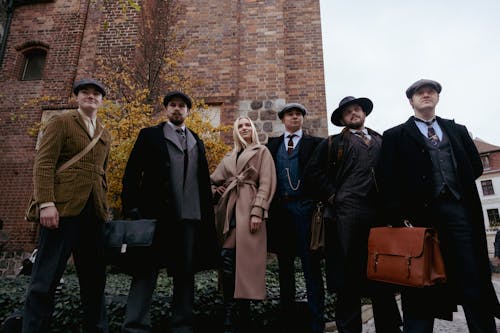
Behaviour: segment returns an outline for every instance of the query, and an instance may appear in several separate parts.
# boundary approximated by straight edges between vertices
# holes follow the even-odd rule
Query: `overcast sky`
[[[440,82],[443,87],[435,114],[466,125],[473,136],[495,145],[500,145],[500,0],[494,0],[427,0],[413,1],[391,0],[320,0],[321,8],[328,119],[342,98],[349,95],[370,98],[374,104],[373,112],[367,117],[366,126],[381,132],[405,121],[413,112],[405,95],[406,88],[418,79],[427,78]],[[341,129],[330,124],[330,133],[337,133]]]

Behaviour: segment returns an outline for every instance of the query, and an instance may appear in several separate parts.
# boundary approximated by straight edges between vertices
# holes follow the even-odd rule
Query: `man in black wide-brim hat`
[[[365,119],[373,111],[373,103],[369,98],[348,96],[340,101],[338,108],[334,110],[331,116],[332,123],[337,126],[344,126],[342,132],[322,141],[315,151],[306,169],[305,186],[307,192],[315,194],[316,198],[327,204],[330,215],[334,222],[326,221],[325,226],[325,244],[326,274],[328,291],[336,293],[336,324],[339,332],[348,333],[362,333],[361,307],[361,296],[371,296],[375,323],[377,332],[390,333],[400,332],[401,319],[393,293],[380,287],[370,286],[366,278],[367,245],[370,226],[378,224],[377,203],[377,188],[374,171],[377,164],[382,140],[381,135],[365,126]]]

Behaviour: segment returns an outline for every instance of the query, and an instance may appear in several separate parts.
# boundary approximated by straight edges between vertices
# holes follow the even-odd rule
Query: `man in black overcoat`
[[[299,103],[288,103],[277,114],[284,124],[285,130],[281,136],[269,139],[267,146],[271,153],[275,163],[277,175],[277,189],[271,205],[267,227],[268,233],[268,251],[277,254],[279,268],[280,302],[282,312],[283,326],[285,332],[295,332],[299,326],[293,319],[301,317],[301,313],[295,313],[295,301],[296,291],[294,262],[296,257],[300,258],[304,275],[309,310],[311,317],[311,322],[307,332],[316,333],[324,331],[324,291],[321,264],[321,254],[310,252],[310,229],[313,201],[303,191],[302,181],[305,167],[311,155],[321,138],[308,135],[303,132],[302,128],[304,117],[307,113],[307,109]]]
[[[197,135],[185,126],[184,122],[192,106],[190,97],[180,91],[173,91],[166,95],[163,102],[169,121],[141,130],[133,148],[124,173],[122,199],[124,215],[133,218],[151,218],[158,219],[154,243],[158,254],[153,263],[151,270],[134,272],[128,300],[123,332],[147,332],[151,331],[150,308],[159,268],[166,267],[169,275],[173,276],[173,288],[171,330],[175,333],[193,332],[194,273],[217,267],[219,251],[216,238],[209,172],[204,145]]]
[[[438,233],[447,275],[446,284],[421,289],[407,288],[402,293],[404,332],[433,332],[434,317],[451,320],[457,304],[462,304],[470,332],[496,332],[494,317],[500,314],[499,304],[492,284],[482,209],[475,182],[482,173],[483,169],[479,154],[466,127],[436,116],[435,111],[442,87],[437,81],[423,79],[413,83],[405,93],[415,113],[406,122],[384,132],[379,173],[387,224],[398,226],[406,219],[414,226],[435,227]]]
[[[370,296],[372,301],[376,331],[380,333],[393,333],[400,332],[401,319],[393,293],[380,286],[369,286],[366,277],[367,245],[369,231],[371,226],[378,224],[377,200],[378,196],[374,170],[378,162],[382,137],[376,131],[365,127],[365,119],[372,112],[373,104],[369,98],[348,96],[340,100],[339,107],[332,113],[331,120],[334,125],[344,127],[341,133],[333,136],[322,141],[314,152],[306,169],[305,185],[306,191],[326,204],[330,218],[325,223],[325,237],[326,249],[325,253],[327,285],[330,292],[336,293],[335,319],[339,333],[362,333],[361,303],[361,296]]]

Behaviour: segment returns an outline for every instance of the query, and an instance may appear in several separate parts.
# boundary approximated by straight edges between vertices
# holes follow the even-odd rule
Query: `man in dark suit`
[[[302,128],[304,116],[308,113],[303,105],[296,103],[288,103],[277,114],[284,124],[285,130],[284,135],[274,138],[270,138],[267,144],[275,162],[277,175],[277,190],[271,206],[268,228],[269,234],[268,240],[269,246],[269,251],[277,254],[279,269],[280,301],[285,330],[291,333],[297,325],[292,320],[298,316],[295,312],[295,297],[296,293],[294,260],[297,256],[301,259],[302,267],[306,284],[308,304],[311,316],[311,326],[308,332],[315,333],[324,332],[324,291],[322,274],[320,262],[322,256],[318,253],[312,253],[309,248],[310,240],[310,229],[313,201],[305,195],[301,184],[305,167],[314,149],[322,139],[304,134]]]
[[[134,218],[140,217],[158,219],[155,241],[158,257],[151,271],[136,272],[133,277],[128,300],[123,332],[147,332],[151,331],[150,308],[158,274],[158,268],[167,267],[168,273],[173,276],[173,290],[171,328],[174,333],[193,332],[194,273],[202,270],[216,268],[219,256],[215,230],[212,196],[208,166],[203,143],[196,134],[187,128],[184,123],[192,105],[191,98],[178,90],[166,94],[163,101],[169,121],[141,130],[133,148],[124,173],[122,198],[124,215]]]
[[[381,286],[369,286],[366,276],[367,246],[370,227],[377,223],[378,218],[377,203],[378,196],[374,170],[378,162],[382,137],[375,131],[365,126],[365,119],[372,112],[373,104],[369,98],[348,96],[340,101],[338,108],[333,111],[330,121],[335,125],[344,127],[341,133],[322,141],[314,152],[306,169],[305,185],[306,189],[327,205],[331,219],[325,225],[325,241],[326,277],[329,291],[336,293],[335,317],[337,328],[340,333],[362,333],[361,296],[368,296],[372,298],[375,326],[378,333],[398,333],[401,321],[399,312],[393,293],[389,290],[383,290]]]
[[[414,226],[434,227],[438,233],[447,275],[447,283],[433,287],[416,289],[408,288],[402,292],[404,332],[432,332],[435,317],[451,320],[457,304],[462,304],[470,332],[496,332],[494,317],[500,314],[500,307],[492,284],[482,209],[475,182],[484,170],[477,150],[465,126],[436,116],[435,111],[442,87],[437,81],[423,79],[413,83],[405,93],[415,113],[406,122],[384,132],[379,173],[387,224],[400,225],[406,219]]]
[[[83,311],[83,331],[88,332],[109,332],[104,300],[105,274],[105,264],[103,260],[103,223],[107,218],[106,181],[106,172],[111,140],[110,134],[101,124],[96,115],[106,93],[103,85],[94,79],[83,79],[75,82],[73,89],[79,109],[56,115],[50,119],[43,133],[36,156],[33,170],[34,188],[34,197],[40,208],[40,232],[38,248],[24,307],[23,332],[49,332],[51,319],[54,308],[54,296],[56,288],[65,269],[68,259],[72,254],[80,284],[80,293]],[[93,147],[76,161],[75,157],[87,148]],[[70,165],[63,170],[61,166]]]

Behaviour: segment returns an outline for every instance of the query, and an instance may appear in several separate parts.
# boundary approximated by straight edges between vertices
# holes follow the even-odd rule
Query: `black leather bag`
[[[155,233],[157,220],[153,219],[141,219],[137,220],[115,220],[104,222],[104,256],[107,264],[118,267],[126,271],[132,271],[141,269],[150,268],[154,260],[154,248],[153,244]]]

